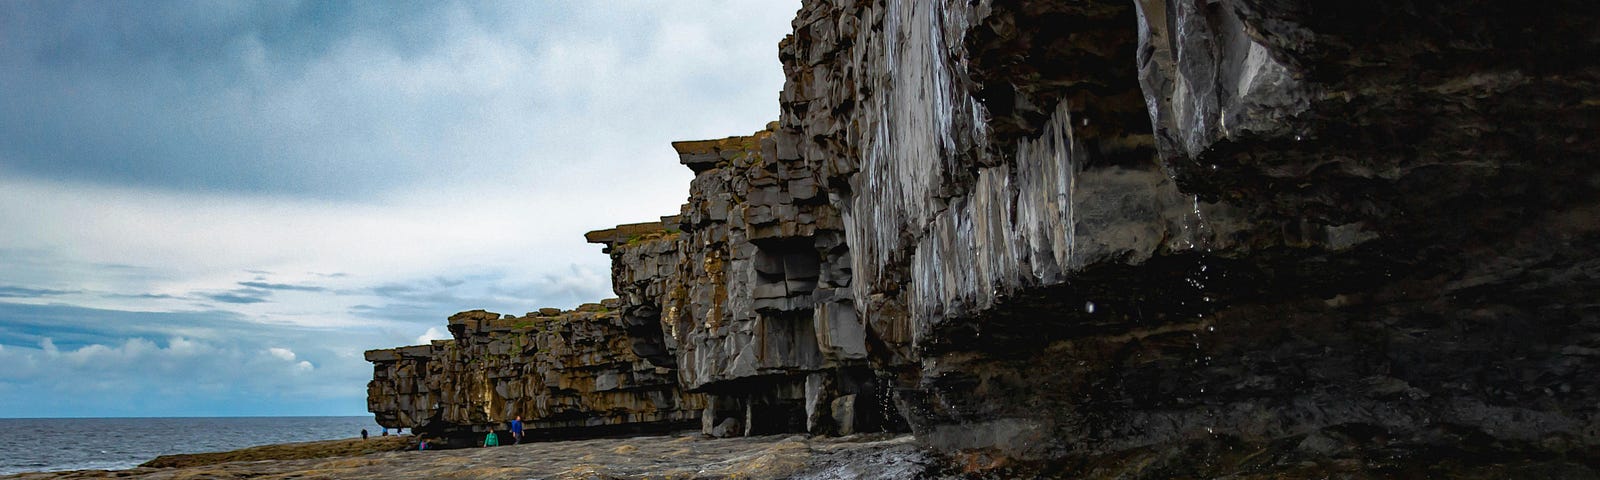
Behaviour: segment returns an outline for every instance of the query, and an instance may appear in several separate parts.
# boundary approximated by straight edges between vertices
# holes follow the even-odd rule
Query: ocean
[[[382,432],[371,416],[347,417],[248,417],[226,418],[130,418],[0,419],[0,475],[28,472],[92,469],[121,469],[132,468],[159,455],[225,451],[261,445],[359,437],[360,430],[367,429],[374,437]]]

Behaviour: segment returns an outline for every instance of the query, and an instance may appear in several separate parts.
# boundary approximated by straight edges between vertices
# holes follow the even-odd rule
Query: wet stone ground
[[[22,474],[0,478],[17,479],[135,478],[140,479],[312,479],[327,478],[350,479],[449,478],[468,479],[610,479],[619,478],[682,479],[747,478],[851,479],[858,478],[930,478],[935,466],[934,456],[915,444],[910,437],[879,434],[837,438],[809,437],[803,435],[711,439],[695,435],[642,437],[530,443],[498,447],[431,451],[391,451],[357,456],[283,460],[238,461],[176,468],[139,468],[115,471],[87,471]]]

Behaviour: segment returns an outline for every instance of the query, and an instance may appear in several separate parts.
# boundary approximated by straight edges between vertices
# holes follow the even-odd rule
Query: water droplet
[[[1208,333],[1209,332],[1214,332],[1215,330],[1215,326],[1207,326]]]
[[[1086,302],[1084,308],[1086,312],[1092,314],[1095,310],[1095,304],[1091,301]]]
[[[1216,170],[1218,169],[1218,165],[1214,164],[1210,164],[1210,169],[1215,171]]]
[[[1302,141],[1302,139],[1303,139],[1301,135],[1296,135],[1295,138],[1296,141]]]

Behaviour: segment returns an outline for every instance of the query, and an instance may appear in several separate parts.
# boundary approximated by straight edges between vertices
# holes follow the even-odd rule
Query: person
[[[360,432],[363,439],[363,440],[367,440],[369,436],[369,434],[368,430],[364,429],[363,428]]]
[[[523,437],[523,425],[521,416],[517,416],[510,424],[510,429],[511,433],[514,438],[514,445],[519,444]]]
[[[424,439],[419,442],[419,451],[427,450],[428,445],[426,440]]]
[[[499,446],[498,438],[496,434],[491,430],[487,435],[484,441],[484,447],[492,447]]]

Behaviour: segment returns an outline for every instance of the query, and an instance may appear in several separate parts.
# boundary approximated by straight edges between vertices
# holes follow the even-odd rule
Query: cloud
[[[582,239],[583,232],[675,213],[693,175],[678,163],[669,141],[746,134],[775,119],[782,76],[775,51],[798,2],[629,2],[608,9],[571,1],[524,4],[444,1],[399,8],[365,3],[157,1],[137,4],[16,0],[0,7],[0,183],[0,363],[29,381],[0,380],[0,412],[7,414],[273,414],[359,411],[369,369],[359,352],[439,336],[450,313],[479,308],[514,314],[542,307],[569,308],[611,296],[608,258]],[[90,363],[117,359],[171,366],[173,377],[120,370],[144,404],[116,405],[118,396],[79,396],[51,411],[37,399],[63,396],[74,357]],[[260,380],[189,373],[177,359],[211,365],[247,365]],[[86,372],[87,382],[117,383],[114,377]],[[283,384],[283,395],[258,386]],[[229,391],[264,391],[248,398]],[[284,360],[272,348],[296,354]]]
[[[140,299],[169,299],[180,298],[174,295],[164,294],[143,293],[137,294],[127,294],[113,293],[111,294],[107,294],[108,297],[117,298]]]
[[[249,304],[267,302],[267,297],[271,295],[271,291],[249,288],[244,289],[236,289],[231,291],[218,293],[201,293],[200,296],[206,298],[219,302],[235,304]]]
[[[78,293],[79,291],[60,290],[48,289],[39,289],[2,285],[0,285],[0,298],[9,297],[32,297],[51,296]]]
[[[382,332],[364,328],[332,329],[256,323],[240,315],[225,311],[139,312],[88,309],[59,305],[0,304],[0,365],[0,381],[12,387],[0,395],[2,416],[112,415],[287,414],[353,414],[363,410],[364,386],[371,369],[358,353],[375,343],[390,341]],[[71,399],[66,403],[40,402],[40,398]],[[141,399],[135,404],[124,404],[129,397]]]
[[[635,141],[615,129],[617,119],[628,118],[631,129],[658,128],[676,137],[695,124],[677,121],[685,111],[723,112],[717,116],[740,116],[737,126],[690,136],[722,136],[754,130],[776,117],[775,93],[782,76],[776,61],[776,35],[755,29],[786,24],[794,9],[751,3],[594,8],[583,5],[548,4],[533,8],[467,3],[441,3],[401,9],[309,2],[272,6],[252,4],[219,10],[215,4],[164,3],[152,8],[85,3],[4,2],[0,18],[11,19],[0,32],[0,85],[31,94],[0,104],[0,150],[12,168],[26,175],[188,191],[222,191],[356,199],[437,181],[451,184],[575,169],[566,159],[599,139]],[[759,119],[722,107],[758,98]],[[654,170],[670,172],[681,167],[665,162]]]
[[[253,354],[249,349],[174,336],[159,342],[135,337],[117,343],[91,344],[73,348],[60,348],[48,337],[35,348],[0,348],[0,361],[11,368],[0,369],[0,380],[16,388],[0,392],[0,403],[9,415],[33,416],[71,414],[115,415],[142,411],[168,415],[191,415],[198,398],[213,403],[239,402],[252,403],[252,398],[340,400],[348,405],[339,413],[353,413],[360,389],[306,378],[317,370],[311,361],[297,359],[288,349],[273,349],[266,355]],[[30,393],[53,401],[38,402],[16,396],[20,393]],[[325,379],[350,380],[348,374]]]
[[[268,353],[273,356],[288,361],[294,361],[296,357],[295,353],[291,350],[279,347],[273,347],[268,349]]]
[[[318,292],[326,290],[322,287],[303,285],[296,285],[255,281],[238,282],[239,285],[258,289]]]
[[[429,327],[427,331],[416,339],[415,344],[427,344],[434,340],[441,340],[454,338],[449,332],[439,328],[440,327]]]

